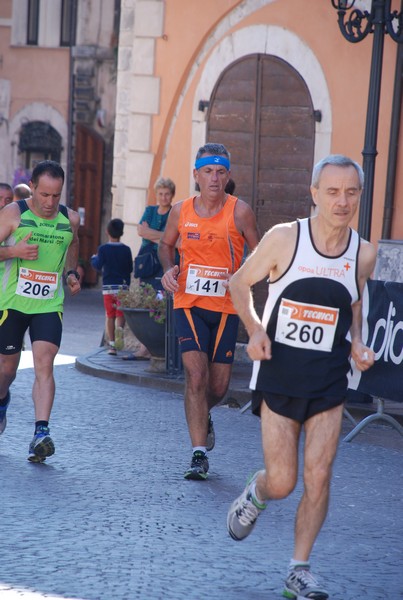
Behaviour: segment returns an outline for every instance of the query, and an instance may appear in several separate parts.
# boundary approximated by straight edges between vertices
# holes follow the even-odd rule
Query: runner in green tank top
[[[64,293],[63,286],[63,272],[66,271],[66,282],[72,296],[80,291],[79,275],[76,270],[78,257],[78,237],[79,217],[77,213],[61,205],[60,201],[64,180],[64,172],[60,165],[52,161],[42,161],[34,168],[30,184],[32,194],[31,198],[13,203],[2,209],[0,218],[0,435],[6,427],[6,413],[10,400],[9,388],[16,376],[25,332],[29,330],[34,361],[35,379],[32,393],[35,412],[35,435],[30,445],[28,459],[33,462],[41,462],[54,453],[54,444],[49,434],[49,420],[55,393],[55,384],[53,374],[53,364],[60,345],[62,330],[62,317]]]

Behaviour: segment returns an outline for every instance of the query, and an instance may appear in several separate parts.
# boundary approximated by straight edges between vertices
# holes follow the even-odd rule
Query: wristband
[[[80,277],[79,273],[75,270],[72,269],[72,270],[67,271],[66,276],[66,280],[69,276],[70,275],[74,275],[78,281],[80,281]]]

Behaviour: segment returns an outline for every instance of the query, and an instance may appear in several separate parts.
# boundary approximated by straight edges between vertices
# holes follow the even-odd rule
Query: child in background
[[[128,246],[120,242],[120,239],[123,234],[124,226],[122,219],[115,218],[109,221],[107,228],[109,242],[98,247],[98,254],[91,256],[91,264],[97,271],[102,272],[102,288],[104,304],[106,316],[106,333],[109,344],[108,354],[113,355],[117,355],[117,349],[122,349],[123,339],[124,314],[118,307],[118,292],[123,289],[128,289],[133,268],[133,260],[131,250]]]

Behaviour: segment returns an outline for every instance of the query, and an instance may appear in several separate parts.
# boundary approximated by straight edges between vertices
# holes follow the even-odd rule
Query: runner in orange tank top
[[[249,205],[224,191],[230,176],[230,155],[223,144],[206,144],[197,152],[194,173],[194,179],[200,190],[199,194],[174,205],[169,216],[166,228],[159,245],[159,256],[164,269],[162,283],[165,289],[174,294],[174,308],[175,322],[181,350],[186,382],[185,395],[185,411],[193,452],[190,468],[185,472],[185,479],[203,480],[207,478],[209,466],[206,452],[214,447],[215,437],[210,411],[226,394],[230,378],[239,321],[228,290],[228,281],[241,265],[245,244],[253,251],[259,240],[255,216]],[[175,265],[175,247],[179,240],[180,265]]]

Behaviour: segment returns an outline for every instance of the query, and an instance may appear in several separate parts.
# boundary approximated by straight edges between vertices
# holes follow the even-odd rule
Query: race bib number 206
[[[329,352],[332,350],[339,313],[339,309],[337,308],[301,303],[283,298],[280,304],[275,339],[276,341],[287,345],[304,349],[325,351]]]
[[[31,269],[20,267],[16,293],[21,296],[40,300],[53,298],[58,285],[58,273],[38,271]]]

